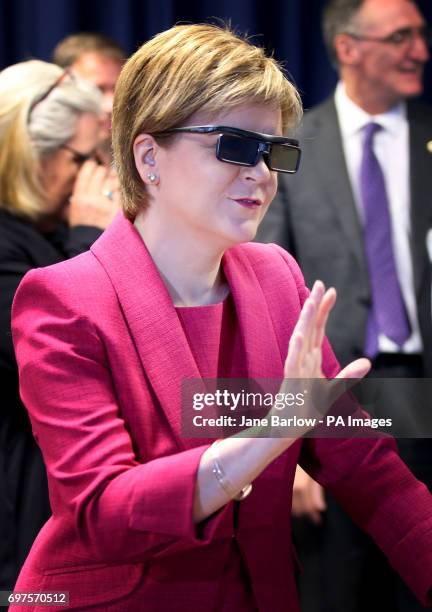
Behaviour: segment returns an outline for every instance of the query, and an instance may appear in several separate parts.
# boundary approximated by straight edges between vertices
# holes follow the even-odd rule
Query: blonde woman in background
[[[95,87],[82,80],[75,79],[58,67],[41,61],[28,61],[9,67],[0,73],[0,381],[2,391],[0,433],[0,531],[0,589],[12,589],[22,564],[37,533],[50,514],[45,469],[32,435],[29,421],[18,395],[18,378],[10,329],[10,316],[13,297],[22,278],[28,270],[58,262],[86,250],[109,223],[118,209],[117,180],[113,173],[97,163],[94,154],[99,139],[101,94]]]

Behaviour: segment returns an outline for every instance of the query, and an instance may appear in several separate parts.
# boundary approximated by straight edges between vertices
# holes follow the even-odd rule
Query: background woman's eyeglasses
[[[92,151],[91,153],[85,154],[78,151],[69,145],[67,144],[63,144],[59,148],[69,151],[72,155],[72,161],[80,166],[84,164],[88,160],[92,159],[101,165],[101,161],[98,156],[96,151]]]
[[[269,169],[279,172],[288,173],[295,173],[299,167],[301,152],[298,141],[287,137],[269,135],[233,127],[225,126],[195,126],[174,128],[155,134],[156,137],[180,132],[205,134],[220,133],[216,145],[216,156],[220,161],[243,166],[255,166],[262,156]]]

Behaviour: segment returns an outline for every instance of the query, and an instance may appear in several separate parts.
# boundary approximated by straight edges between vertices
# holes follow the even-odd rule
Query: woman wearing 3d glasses
[[[249,244],[277,189],[277,172],[296,172],[299,161],[298,143],[282,135],[300,119],[299,96],[272,58],[229,31],[208,25],[176,26],[142,46],[125,65],[117,87],[113,120],[114,151],[122,188],[124,211],[86,255],[27,275],[19,289],[14,305],[14,340],[20,370],[22,394],[47,466],[53,515],[39,535],[20,576],[16,591],[69,592],[69,609],[111,611],[298,610],[290,529],[291,490],[297,460],[321,483],[328,486],[354,518],[375,537],[396,568],[424,602],[432,582],[431,496],[399,460],[390,439],[331,440],[327,439],[230,437],[216,441],[183,437],[181,427],[181,386],[183,380],[220,377],[335,377],[340,369],[322,333],[336,294],[317,283],[309,296],[298,267],[289,255],[275,245]],[[363,376],[370,366],[365,359],[349,365],[339,376]]]

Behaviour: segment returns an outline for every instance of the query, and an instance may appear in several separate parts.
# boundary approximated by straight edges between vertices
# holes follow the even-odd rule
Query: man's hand
[[[315,481],[299,466],[297,466],[293,488],[292,515],[298,518],[306,516],[316,525],[322,523],[322,514],[326,509],[325,497],[323,488]]]

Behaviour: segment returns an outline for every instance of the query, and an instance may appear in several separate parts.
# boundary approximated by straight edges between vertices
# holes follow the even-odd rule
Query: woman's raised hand
[[[336,302],[336,292],[334,288],[326,290],[324,284],[320,281],[316,281],[309,296],[303,306],[301,313],[290,340],[287,358],[285,362],[284,373],[285,378],[320,378],[324,377],[322,370],[322,345],[325,334],[325,328],[330,312]],[[371,366],[369,360],[362,358],[351,363],[338,374],[337,378],[363,378],[368,372]]]
[[[297,427],[294,436],[299,437],[314,427],[311,422],[320,420],[329,410],[333,403],[359,379],[364,377],[368,372],[371,366],[370,361],[364,358],[354,361],[340,371],[334,380],[327,380],[322,370],[322,348],[327,320],[331,310],[336,300],[336,292],[334,288],[326,290],[324,284],[320,281],[316,281],[309,296],[303,306],[301,313],[290,340],[284,368],[284,380],[279,393],[290,394],[296,394],[300,392],[305,398],[305,403],[293,407],[289,406],[283,408],[283,412],[274,407],[270,413],[289,418],[295,416],[302,419],[306,419],[306,425]],[[271,430],[274,435],[287,435],[287,429],[278,432]],[[347,382],[351,378],[351,383]]]

